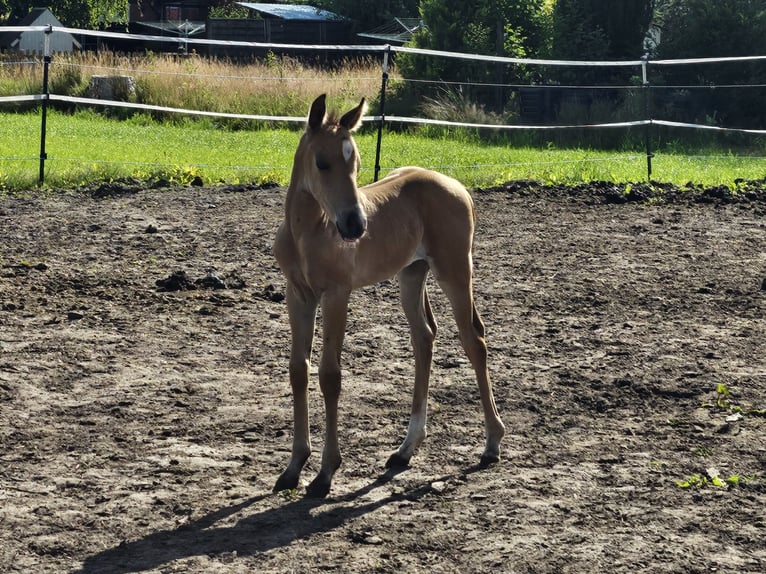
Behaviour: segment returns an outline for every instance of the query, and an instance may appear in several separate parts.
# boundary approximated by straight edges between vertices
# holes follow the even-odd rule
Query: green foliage
[[[750,0],[664,0],[657,13],[662,21],[663,33],[657,56],[665,58],[685,58],[758,55],[766,52],[766,38],[763,33],[766,22],[766,11],[762,2],[754,2]]]
[[[684,479],[676,481],[676,485],[683,489],[699,489],[707,487],[725,488],[730,489],[755,480],[755,476],[743,476],[735,474],[723,478],[715,467],[706,468],[705,474],[695,473]]]
[[[557,0],[553,13],[552,44],[552,56],[557,59],[574,60],[622,60],[639,59],[644,53],[643,45],[653,14],[654,0],[621,0],[618,10],[613,4],[595,0]],[[564,84],[625,84],[634,71],[615,68],[602,68],[589,70],[562,68],[553,73],[557,80]]]
[[[702,488],[707,486],[711,486],[719,488],[724,488],[728,486],[735,486],[739,485],[741,478],[737,475],[733,475],[723,480],[720,476],[709,477],[698,473],[696,473],[685,479],[677,481],[676,485],[683,489]]]
[[[550,7],[549,3],[530,0],[476,0],[467,2],[459,0],[421,0],[419,11],[426,27],[413,37],[413,46],[431,49],[516,57],[532,54],[539,56],[547,51],[550,17]],[[400,69],[404,75],[428,79],[454,79],[478,81],[496,81],[498,74],[498,66],[464,62],[459,60],[406,56],[400,58]],[[516,79],[527,70],[509,68],[501,71],[507,80]]]
[[[766,10],[763,3],[750,0],[664,0],[658,11],[658,17],[662,22],[662,37],[655,56],[664,59],[681,58],[730,57],[761,55],[766,53]],[[717,89],[688,91],[679,88],[661,91],[663,111],[667,119],[725,126],[766,129],[766,119],[761,112],[766,89]],[[766,85],[766,64],[751,62],[662,67],[657,82],[668,85]]]
[[[278,496],[286,502],[293,502],[300,499],[300,495],[297,489],[288,489],[290,490],[285,490],[278,492]]]
[[[84,89],[81,69],[73,66],[68,66],[57,69],[55,74],[51,75],[49,81],[49,91],[56,94],[75,95],[80,95],[80,92]]]
[[[682,488],[686,489],[695,488],[699,488],[707,485],[709,482],[707,477],[698,473],[696,473],[683,480],[676,481],[676,485]]]
[[[5,20],[11,22],[18,21],[29,13],[32,8],[47,4],[52,13],[66,26],[81,28],[94,28],[107,25],[113,22],[126,22],[128,14],[128,0],[58,0],[54,2],[42,3],[38,0],[0,0],[0,21]]]
[[[426,97],[420,107],[420,111],[428,118],[445,121],[495,125],[501,125],[505,123],[503,117],[495,113],[486,111],[484,107],[467,99],[460,90],[441,89],[435,97]]]
[[[643,42],[648,30],[654,12],[654,0],[621,0],[618,7],[600,0],[557,0],[554,10],[553,45],[553,54],[555,58],[586,60],[615,60],[638,59],[644,54]]]
[[[717,408],[733,414],[739,417],[748,415],[751,416],[766,416],[766,409],[754,408],[749,408],[743,407],[733,402],[729,387],[723,383],[719,383],[716,387],[716,400],[714,404],[708,403],[703,403],[702,407],[709,408]]]
[[[214,18],[237,18],[241,19],[250,17],[250,10],[237,4],[234,1],[228,0],[216,6],[211,6],[208,16]]]
[[[200,184],[204,183],[204,172],[197,166],[171,166],[158,170],[151,175],[154,178],[165,180],[174,185],[187,186],[195,184]]]
[[[412,46],[443,51],[470,53],[519,58],[530,56],[540,57],[548,52],[551,9],[551,3],[532,0],[475,0],[467,2],[460,0],[421,0],[420,13],[425,26],[413,36]],[[434,82],[449,82],[462,84],[462,97],[473,102],[476,107],[500,114],[513,114],[517,107],[516,95],[513,90],[502,88],[503,84],[529,83],[540,79],[540,69],[522,65],[471,61],[452,58],[424,56],[412,54],[397,54],[397,70],[405,77]],[[415,100],[439,96],[433,92],[433,83],[406,83],[403,97]]]

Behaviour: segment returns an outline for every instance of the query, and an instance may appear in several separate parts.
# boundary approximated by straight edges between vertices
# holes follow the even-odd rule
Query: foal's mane
[[[335,109],[329,110],[328,108],[323,122],[323,126],[335,130],[343,127],[340,122],[344,114]]]
[[[341,127],[340,124],[341,114],[336,110],[328,110],[325,115],[324,125],[328,127],[337,128]]]

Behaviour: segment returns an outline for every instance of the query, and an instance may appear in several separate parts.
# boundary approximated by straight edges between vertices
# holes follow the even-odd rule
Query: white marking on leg
[[[407,434],[405,439],[398,451],[401,456],[408,460],[412,457],[415,451],[422,443],[426,437],[427,433],[426,428],[426,409],[425,404],[419,411],[412,414],[409,422]]]

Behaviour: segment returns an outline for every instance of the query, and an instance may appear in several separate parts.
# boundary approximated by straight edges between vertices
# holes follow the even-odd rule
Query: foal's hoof
[[[501,460],[499,454],[490,454],[484,453],[480,459],[479,468],[485,468],[497,463]]]
[[[306,495],[309,498],[325,498],[329,493],[332,481],[320,474],[307,486]]]
[[[297,476],[288,476],[285,471],[278,479],[272,491],[275,493],[281,492],[287,490],[293,490],[298,487],[299,477]]]
[[[409,467],[410,459],[404,457],[397,452],[395,452],[390,456],[385,465],[386,468],[393,469],[400,469]]]

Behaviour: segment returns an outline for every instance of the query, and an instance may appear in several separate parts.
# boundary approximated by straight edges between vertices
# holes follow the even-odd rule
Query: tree
[[[643,42],[654,13],[655,0],[619,0],[607,3],[600,0],[557,0],[553,14],[553,54],[554,58],[585,60],[607,59],[612,60],[639,59],[644,53]]]
[[[235,3],[234,0],[220,0],[210,7],[208,16],[212,18],[248,18],[250,11],[245,7]]]
[[[11,22],[16,22],[20,20],[36,7],[48,7],[59,20],[66,26],[81,28],[94,28],[116,22],[123,22],[127,20],[128,6],[128,0],[58,0],[54,2],[46,2],[38,0],[0,0],[0,20]]]
[[[557,0],[553,13],[552,55],[555,59],[572,60],[614,61],[639,59],[644,53],[644,43],[654,12],[654,0],[619,0],[612,2],[604,2],[600,0]],[[579,70],[563,69],[556,75],[563,83],[603,83],[626,79],[624,75],[634,73],[630,70],[623,72],[613,68],[604,68],[600,70]]]
[[[661,4],[659,15],[662,21],[662,36],[658,50],[660,57],[673,58],[686,58],[759,55],[766,53],[766,35],[763,33],[766,25],[766,6],[763,2],[755,0],[668,0]]]
[[[766,55],[766,5],[760,0],[667,0],[659,6],[658,17],[662,25],[662,33],[656,56],[665,59],[752,56]],[[686,115],[674,118],[680,120],[716,123],[727,127],[764,128],[766,124],[762,111],[766,89],[754,88],[661,91],[666,100],[674,100],[672,112]],[[683,86],[766,85],[766,62],[728,63],[690,66],[668,66],[661,69],[661,79],[665,84]]]
[[[420,13],[426,27],[413,38],[413,46],[431,49],[515,57],[540,56],[547,52],[549,19],[552,2],[535,0],[420,0]],[[497,66],[478,66],[474,63],[468,64],[455,60],[414,58],[405,58],[403,72],[431,79],[496,79]],[[527,72],[516,67],[510,74],[517,76]]]

